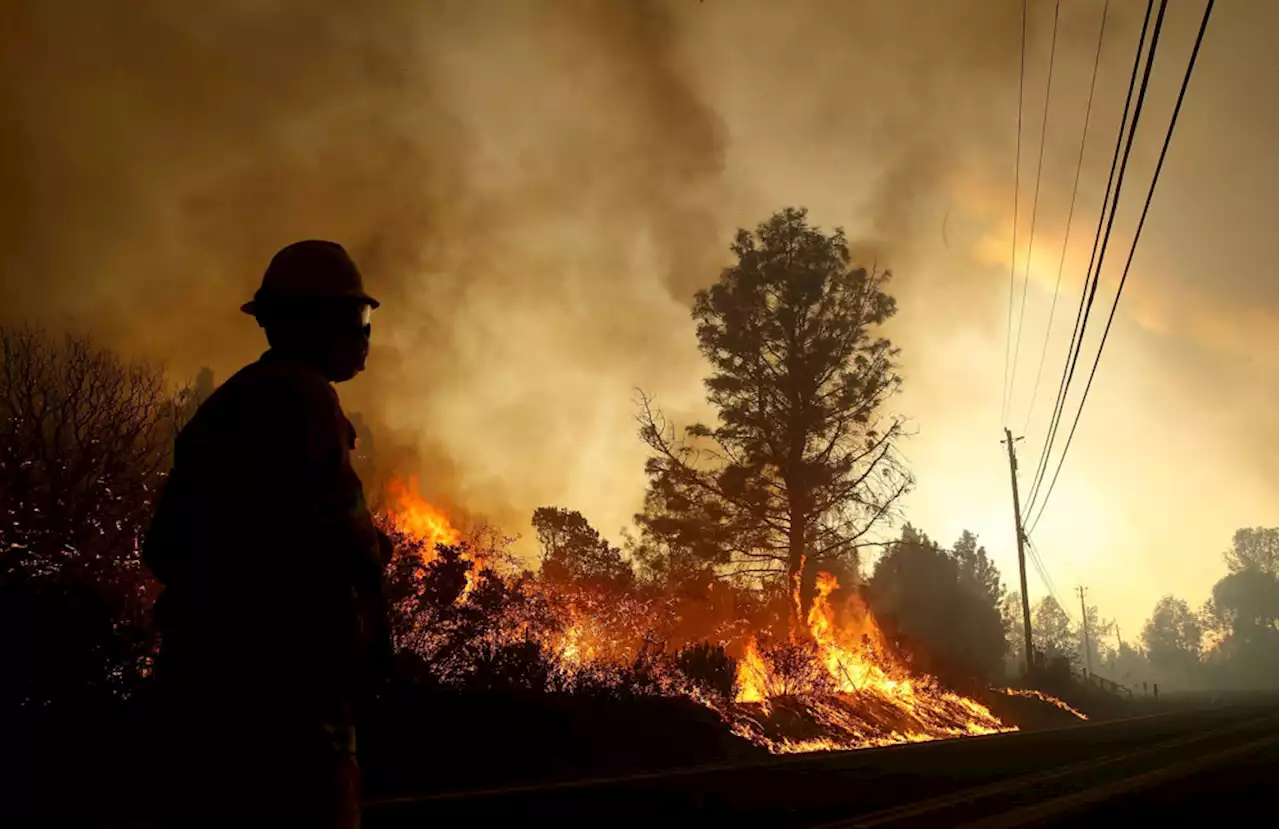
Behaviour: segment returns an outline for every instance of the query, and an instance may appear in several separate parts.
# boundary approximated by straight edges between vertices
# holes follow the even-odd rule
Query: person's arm
[[[382,579],[384,570],[394,552],[392,542],[374,523],[366,502],[362,485],[351,463],[354,438],[351,425],[342,414],[335,393],[329,396],[330,414],[323,420],[314,421],[311,442],[316,484],[317,524],[333,544],[348,550],[351,582],[361,636],[362,683],[368,693],[376,693],[377,687],[390,678],[394,670],[393,641]]]
[[[372,670],[375,678],[386,680],[391,678],[394,673],[394,644],[390,621],[390,608],[387,603],[381,577],[394,554],[394,546],[390,538],[379,529],[378,534],[380,556],[378,578],[372,589],[362,591],[361,596],[369,622],[370,648],[372,660]]]
[[[341,411],[336,394],[328,384],[306,388],[307,395],[299,403],[301,428],[298,434],[303,458],[299,471],[297,507],[299,524],[307,528],[313,548],[307,555],[321,558],[315,565],[335,567],[354,580],[353,587],[366,578],[370,567],[379,570],[380,546],[378,535],[366,503],[362,486],[351,464],[350,428]]]

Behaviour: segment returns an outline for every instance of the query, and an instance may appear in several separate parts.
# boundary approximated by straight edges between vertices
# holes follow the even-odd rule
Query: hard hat
[[[264,275],[261,286],[250,301],[240,307],[243,312],[255,316],[267,305],[275,302],[321,298],[349,298],[363,301],[371,308],[378,308],[379,302],[364,292],[362,276],[345,249],[337,243],[320,240],[305,240],[289,245],[275,254]]]

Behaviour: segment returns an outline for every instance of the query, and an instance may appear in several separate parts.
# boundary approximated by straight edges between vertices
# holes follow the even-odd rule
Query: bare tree
[[[112,552],[129,547],[150,514],[152,494],[167,466],[183,407],[178,396],[168,392],[162,367],[142,362],[127,362],[84,337],[69,336],[59,342],[37,327],[0,327],[0,508],[5,566],[15,566],[14,556],[26,558],[25,565],[43,570],[73,567],[106,575]]]
[[[0,326],[0,629],[1,699],[21,705],[64,703],[75,707],[102,691],[124,693],[146,672],[152,641],[147,618],[156,587],[140,561],[138,541],[151,515],[153,496],[167,468],[177,430],[194,407],[189,391],[169,392],[161,366],[124,360],[83,337],[56,338],[33,326]]]

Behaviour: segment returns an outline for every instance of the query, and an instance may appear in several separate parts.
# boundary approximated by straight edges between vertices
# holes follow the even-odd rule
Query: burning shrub
[[[737,689],[737,664],[725,651],[723,646],[704,642],[688,646],[678,652],[675,658],[675,667],[692,688],[714,700],[726,703],[735,699]]]
[[[624,700],[671,695],[672,691],[668,658],[656,642],[642,647],[630,661],[621,663],[601,661],[566,667],[566,684],[564,690],[580,696]]]
[[[491,568],[478,569],[474,548],[466,541],[453,545],[439,544],[429,551],[425,542],[400,531],[393,524],[387,527],[396,550],[385,574],[395,647],[420,657],[423,668],[433,681],[470,687],[505,687],[538,690],[549,688],[555,669],[544,653],[535,658],[532,654],[553,624],[543,601],[519,578],[509,582]]]
[[[768,696],[822,695],[831,693],[836,689],[833,677],[821,658],[817,645],[812,640],[790,640],[761,645],[760,655],[768,669],[766,684]]]

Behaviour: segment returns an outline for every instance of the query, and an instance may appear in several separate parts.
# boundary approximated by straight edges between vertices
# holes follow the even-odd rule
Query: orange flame
[[[1002,690],[1006,695],[1030,698],[1045,702],[1066,711],[1082,720],[1088,720],[1087,716],[1061,700],[1036,689],[1017,689],[1010,687]]]
[[[453,546],[463,542],[463,533],[453,525],[445,511],[433,505],[419,494],[418,479],[412,476],[407,483],[393,477],[387,484],[386,491],[389,501],[388,516],[399,531],[424,543],[420,554],[424,563],[429,563],[437,558],[437,545]],[[472,563],[472,568],[466,573],[464,589],[456,601],[464,602],[475,587],[479,571],[485,567],[485,560],[474,546],[464,552],[462,558]]]
[[[753,703],[764,703],[769,695],[767,685],[769,670],[760,653],[753,637],[746,641],[744,656],[738,662],[736,702]]]
[[[847,599],[848,618],[840,627],[830,596],[840,586],[833,574],[818,573],[812,606],[807,618],[808,632],[838,697],[870,696],[898,711],[903,717],[918,724],[918,728],[883,736],[868,734],[850,744],[825,738],[795,742],[775,741],[758,734],[752,736],[775,752],[808,751],[827,748],[845,748],[894,742],[931,740],[938,737],[993,733],[1009,729],[982,704],[940,688],[931,677],[914,675],[892,654],[871,613],[856,596]],[[738,665],[736,702],[769,705],[769,698],[783,693],[787,683],[778,680],[751,638]],[[835,726],[850,717],[834,705],[821,713]],[[858,724],[850,721],[844,733],[858,734]]]
[[[412,476],[407,483],[393,477],[386,486],[386,493],[389,499],[389,514],[398,529],[408,535],[424,542],[424,555],[434,559],[436,544],[455,545],[461,541],[463,535],[452,524],[447,513],[431,504],[419,494],[418,479]]]
[[[577,666],[590,663],[598,657],[597,648],[586,625],[580,622],[576,622],[566,627],[559,644],[559,657],[570,665]]]

